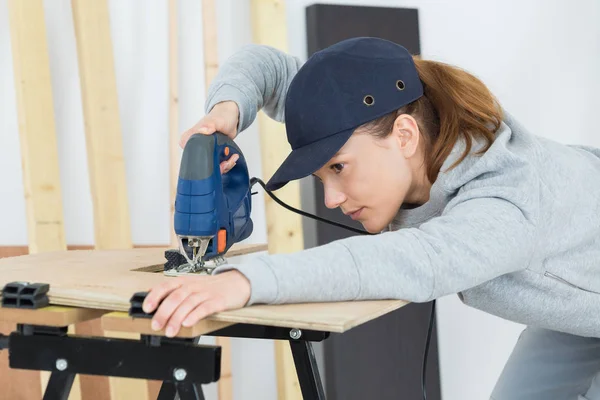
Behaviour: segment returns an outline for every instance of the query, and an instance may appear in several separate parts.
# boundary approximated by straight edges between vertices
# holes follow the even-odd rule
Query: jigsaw
[[[239,147],[229,137],[219,132],[210,135],[196,134],[191,136],[183,150],[179,173],[175,203],[174,228],[178,241],[179,249],[168,250],[165,254],[164,274],[172,276],[203,273],[210,274],[215,267],[228,263],[224,256],[232,245],[249,237],[253,230],[253,223],[251,217],[251,185],[246,161]],[[233,168],[225,174],[220,173],[220,163],[237,153],[239,158]]]

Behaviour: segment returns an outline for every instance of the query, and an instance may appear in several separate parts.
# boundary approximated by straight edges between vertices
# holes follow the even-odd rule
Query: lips
[[[358,219],[360,216],[364,207],[350,212],[344,213],[354,220]]]

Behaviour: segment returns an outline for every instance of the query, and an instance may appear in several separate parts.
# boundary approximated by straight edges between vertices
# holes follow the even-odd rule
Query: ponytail
[[[479,154],[487,151],[493,142],[495,133],[499,128],[503,118],[501,109],[496,99],[482,81],[471,74],[456,67],[436,61],[424,60],[414,56],[416,68],[424,87],[424,96],[396,111],[367,124],[371,128],[377,128],[377,136],[383,137],[390,134],[396,117],[401,114],[410,114],[416,119],[425,142],[425,162],[429,181],[434,182],[444,162],[451,152],[458,139],[464,138],[466,147],[462,155],[450,168],[450,170],[464,160],[471,150],[473,139],[483,138],[486,144]]]

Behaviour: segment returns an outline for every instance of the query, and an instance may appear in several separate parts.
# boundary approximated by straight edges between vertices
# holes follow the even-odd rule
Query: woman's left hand
[[[247,304],[251,293],[251,285],[245,276],[238,271],[233,270],[211,276],[207,275],[194,276],[188,275],[167,280],[150,290],[143,304],[143,311],[150,314],[158,306],[151,325],[153,330],[161,330],[166,326],[166,336],[173,337],[179,332],[181,326],[188,327],[192,326],[202,319],[212,314],[227,310],[242,308]]]

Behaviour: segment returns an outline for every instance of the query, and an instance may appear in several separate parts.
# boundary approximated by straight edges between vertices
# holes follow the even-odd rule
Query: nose
[[[325,186],[324,188],[325,196],[324,194],[326,208],[327,207],[331,209],[334,209],[338,207],[346,201],[346,195],[342,192],[330,186]]]

